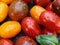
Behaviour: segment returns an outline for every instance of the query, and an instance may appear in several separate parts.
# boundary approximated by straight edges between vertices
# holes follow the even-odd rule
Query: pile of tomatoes
[[[38,45],[36,41],[35,42],[35,38],[39,35],[45,34],[48,35],[52,35],[56,37],[57,37],[57,34],[60,34],[60,0],[0,0],[0,45],[15,45],[13,44],[18,45]],[[31,2],[33,2],[32,4],[31,6]],[[22,36],[19,35],[23,34],[22,35]],[[31,8],[29,7],[32,6]],[[16,41],[13,41],[14,40]],[[15,42],[17,43],[14,43]]]

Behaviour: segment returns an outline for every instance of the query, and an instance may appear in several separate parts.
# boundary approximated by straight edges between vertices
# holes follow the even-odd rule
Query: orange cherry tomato
[[[8,5],[2,2],[0,2],[0,22],[4,21],[7,16],[8,12]]]
[[[15,0],[0,0],[2,2],[7,3],[5,4],[10,4]]]
[[[15,21],[8,21],[4,23],[0,26],[0,36],[3,38],[11,38],[17,35],[21,30],[21,24],[20,26],[19,22]]]
[[[46,10],[42,7],[37,5],[36,5],[32,7],[30,11],[31,16],[39,23],[40,23],[39,18],[40,14],[44,11]]]

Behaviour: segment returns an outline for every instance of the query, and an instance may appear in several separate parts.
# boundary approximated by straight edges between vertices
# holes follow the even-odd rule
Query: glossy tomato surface
[[[8,39],[0,39],[0,45],[14,45],[12,41]]]
[[[16,42],[16,45],[37,45],[37,43],[31,38],[27,36],[22,36],[18,38]]]
[[[20,32],[22,33],[20,33],[13,38],[10,39],[15,43],[16,43],[16,41],[19,37],[24,36],[26,35],[23,33],[23,31]],[[28,5],[29,7],[29,11],[34,5],[33,0],[31,0],[31,1]],[[1,23],[0,24],[0,25],[5,22],[9,20],[10,20],[10,18],[6,18],[6,20]],[[58,38],[60,42],[60,35],[58,35]],[[28,16],[30,16],[29,12],[28,11]],[[39,44],[37,43],[37,45],[41,45]]]
[[[10,3],[9,9],[9,13],[8,13],[10,18],[13,20],[18,21],[19,21],[28,15],[28,6],[25,2],[20,0],[18,0],[14,1],[11,5]]]
[[[30,37],[34,39],[37,38],[35,37],[41,34],[41,30],[37,22],[31,17],[26,17],[22,20],[21,25],[22,29],[25,34]]]

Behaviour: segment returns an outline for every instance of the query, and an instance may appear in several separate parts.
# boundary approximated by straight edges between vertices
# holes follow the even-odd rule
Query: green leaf
[[[42,45],[54,45],[58,44],[58,39],[55,37],[51,35],[40,35],[36,37],[37,42],[38,42]]]
[[[47,40],[49,40],[55,43],[58,43],[58,40],[55,36],[51,35],[41,35],[41,37]]]

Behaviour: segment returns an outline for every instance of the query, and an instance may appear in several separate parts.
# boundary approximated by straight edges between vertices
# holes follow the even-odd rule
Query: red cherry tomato
[[[22,0],[25,1],[26,3],[30,3],[31,0]]]
[[[41,31],[40,32],[40,28],[36,21],[31,17],[27,17],[23,19],[22,22],[22,27],[23,31],[26,35],[35,39],[36,37],[36,36],[40,35]]]
[[[51,11],[53,11],[52,7],[52,3],[50,3],[46,6],[46,10]]]
[[[41,13],[40,18],[41,24],[45,26],[47,28],[52,31],[56,31],[60,32],[60,17],[56,14],[50,11],[45,11]]]
[[[23,37],[19,37],[16,42],[16,45],[37,45],[37,43],[32,39],[27,36],[21,36]]]
[[[57,35],[56,31],[50,31],[46,28],[43,28],[41,32],[41,34],[53,35],[56,37],[57,37]]]
[[[52,0],[34,0],[34,1],[37,5],[44,6],[48,5],[51,1]]]
[[[14,45],[12,41],[8,39],[0,39],[0,45]]]

